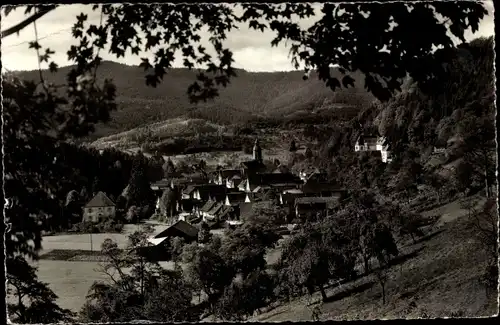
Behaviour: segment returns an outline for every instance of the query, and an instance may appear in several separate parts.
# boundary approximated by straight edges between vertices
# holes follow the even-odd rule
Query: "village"
[[[164,255],[168,257],[168,245],[172,237],[180,237],[189,242],[196,241],[202,224],[212,230],[234,228],[252,220],[261,208],[280,208],[279,219],[274,221],[280,233],[289,234],[298,224],[311,217],[317,220],[333,214],[339,206],[340,202],[348,198],[349,190],[327,181],[326,173],[313,166],[301,170],[295,175],[287,167],[277,163],[271,171],[264,163],[263,151],[257,138],[252,150],[252,160],[241,162],[237,168],[229,169],[219,167],[214,171],[208,173],[197,166],[193,166],[193,173],[178,173],[167,179],[152,182],[150,186],[157,198],[154,213],[151,219],[163,221],[169,227],[149,239],[151,248],[157,252],[159,248],[167,249]],[[83,221],[96,223],[115,218],[116,208],[112,200],[103,192],[98,192],[83,208]],[[391,163],[391,157],[384,137],[372,134],[359,136],[354,148],[354,152],[380,152],[382,162]],[[168,204],[164,197],[168,196],[170,200]]]

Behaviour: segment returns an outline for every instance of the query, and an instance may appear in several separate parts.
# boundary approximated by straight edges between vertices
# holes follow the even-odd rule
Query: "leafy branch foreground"
[[[247,23],[251,28],[261,30],[270,29],[277,34],[272,46],[284,41],[291,42],[293,63],[303,63],[306,69],[316,70],[318,77],[334,90],[340,87],[342,82],[330,75],[330,65],[339,63],[341,72],[361,71],[365,76],[365,87],[381,100],[387,99],[398,89],[407,73],[426,91],[432,91],[433,82],[442,70],[441,60],[452,54],[453,42],[447,35],[447,30],[463,41],[466,28],[476,30],[486,11],[481,3],[467,2],[454,3],[434,2],[405,4],[400,3],[382,4],[373,3],[332,5],[323,3],[318,20],[310,29],[302,30],[292,17],[312,17],[313,11],[311,4],[288,4],[280,6],[261,4],[241,4],[234,8],[223,3],[200,6],[184,5],[95,5],[93,9],[102,11],[102,24],[85,27],[87,16],[79,15],[72,34],[79,44],[68,49],[68,58],[77,65],[70,69],[64,89],[41,79],[40,84],[22,81],[7,75],[2,79],[4,116],[5,164],[5,196],[16,202],[6,213],[6,221],[11,223],[11,233],[6,238],[7,272],[11,284],[20,281],[40,288],[47,301],[55,301],[55,297],[46,285],[38,283],[32,267],[12,267],[25,257],[36,259],[41,246],[40,217],[57,215],[60,211],[52,205],[62,176],[73,173],[55,159],[64,141],[79,139],[94,131],[95,123],[108,121],[112,110],[116,109],[116,90],[110,79],[98,84],[94,78],[100,62],[99,50],[108,45],[112,54],[123,57],[129,49],[135,55],[156,47],[153,63],[143,60],[147,72],[146,83],[156,85],[170,68],[176,53],[181,53],[186,67],[204,64],[207,70],[199,73],[196,81],[187,91],[192,102],[217,97],[219,87],[223,87],[235,76],[231,49],[223,46],[228,34],[239,23]],[[66,315],[54,305],[44,305],[55,314],[46,313],[51,319],[39,320],[40,314],[27,312],[20,307],[17,322],[56,322],[66,320]],[[228,271],[222,259],[214,258],[219,252],[208,247],[194,255],[196,261],[212,261],[213,269]],[[226,291],[220,282],[201,276],[200,281],[205,291],[216,297]],[[201,29],[207,27],[215,55],[208,54],[206,49],[199,46]],[[40,60],[49,62],[53,50],[42,48],[37,39],[29,45],[41,53]],[[142,298],[143,306],[149,305],[143,296],[132,295],[121,301],[122,305]],[[123,285],[139,287],[139,293],[146,292],[147,282],[141,280],[139,285],[126,281]],[[308,272],[317,270],[317,264],[305,259],[303,265]],[[315,243],[316,250],[310,253],[323,258],[322,245]],[[27,13],[39,9],[43,6],[28,6]],[[433,12],[439,12],[445,19],[439,22]],[[351,80],[343,76],[342,85],[349,86]],[[35,292],[29,291],[29,298],[39,301]],[[2,11],[6,15],[15,8],[6,6]],[[348,263],[351,259],[336,257],[340,263]],[[307,277],[299,277],[303,284],[311,284]],[[118,309],[109,305],[111,316]],[[427,30],[415,29],[417,25],[426,26]],[[48,65],[54,70],[58,67],[52,62]],[[432,52],[432,45],[442,48]],[[389,28],[390,22],[395,22],[397,26]],[[237,14],[236,8],[242,9],[242,15]],[[386,45],[389,52],[381,50]]]
[[[229,32],[244,26],[262,32],[269,30],[276,34],[270,45],[275,46],[285,41],[290,43],[291,60],[297,70],[302,65],[306,71],[315,70],[319,79],[333,90],[353,84],[353,79],[348,74],[359,70],[365,75],[365,88],[381,100],[387,100],[398,90],[407,74],[424,89],[430,91],[437,77],[443,70],[442,63],[454,45],[447,31],[464,43],[464,33],[469,28],[474,32],[478,30],[479,23],[487,12],[482,4],[473,2],[449,3],[432,2],[428,3],[402,3],[324,4],[317,8],[310,4],[285,4],[281,5],[265,4],[206,4],[202,6],[185,4],[136,5],[93,5],[93,11],[100,10],[102,19],[99,26],[92,24],[85,28],[86,14],[79,15],[72,31],[74,38],[80,42],[68,50],[68,58],[77,64],[73,77],[94,71],[101,61],[98,52],[108,44],[110,52],[120,59],[129,51],[134,55],[154,50],[154,59],[152,63],[144,57],[142,65],[148,73],[145,80],[148,85],[156,86],[171,67],[175,57],[180,55],[186,68],[204,67],[205,71],[199,72],[194,83],[188,89],[189,98],[194,102],[215,98],[219,94],[218,87],[225,87],[236,74],[232,65],[234,61],[231,49],[224,46]],[[298,20],[313,17],[319,17],[312,26],[306,29],[300,27]],[[203,30],[208,30],[210,44],[214,51],[208,51],[201,43]],[[330,66],[338,64],[343,75],[342,80],[331,75]],[[28,6],[27,14],[33,10],[58,10],[54,7]],[[9,14],[14,8],[8,7],[3,10],[4,15]],[[433,46],[438,47],[437,51],[433,52]]]

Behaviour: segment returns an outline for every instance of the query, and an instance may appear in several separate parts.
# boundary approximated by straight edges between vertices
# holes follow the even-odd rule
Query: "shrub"
[[[97,223],[87,222],[81,222],[76,224],[69,230],[70,232],[83,233],[120,233],[123,229],[124,225],[116,220],[114,219],[106,219]]]

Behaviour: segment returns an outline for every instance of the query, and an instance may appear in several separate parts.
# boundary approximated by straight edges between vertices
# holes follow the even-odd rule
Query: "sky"
[[[274,36],[273,31],[258,32],[243,26],[239,29],[231,31],[225,44],[233,51],[234,66],[249,71],[285,71],[294,70],[290,61],[288,48],[283,43],[276,47],[271,47],[270,43]],[[99,26],[99,11],[92,11],[91,5],[74,4],[70,5],[63,5],[39,19],[36,23],[40,45],[44,48],[48,47],[56,52],[51,58],[60,66],[72,64],[68,61],[66,53],[70,46],[75,43],[71,34],[71,28],[76,20],[76,16],[83,12],[88,15],[88,22]],[[38,69],[38,65],[36,52],[28,47],[28,43],[35,39],[34,27],[32,23],[21,31],[19,35],[14,34],[2,40],[1,50],[2,54],[2,67],[10,70],[31,70]],[[485,1],[485,5],[489,13],[482,21],[478,31],[474,35],[469,29],[466,33],[466,39],[470,40],[477,37],[494,35],[493,1]],[[101,51],[100,56],[105,60],[110,60],[130,65],[139,65],[141,56],[152,58],[151,53],[142,53],[138,56],[127,55],[123,58],[117,59],[106,51]],[[2,15],[1,28],[6,29],[23,20],[24,16],[24,8],[20,7],[6,17]],[[311,17],[298,22],[305,29],[313,24],[319,17]],[[207,49],[211,48],[208,41],[207,33],[202,31],[202,44],[206,45]],[[182,67],[181,60],[175,60],[173,67]],[[45,62],[41,68],[47,68]]]

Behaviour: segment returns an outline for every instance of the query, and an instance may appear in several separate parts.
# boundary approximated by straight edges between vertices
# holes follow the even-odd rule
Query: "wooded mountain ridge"
[[[95,136],[102,136],[127,130],[138,126],[184,116],[188,118],[200,118],[219,124],[230,124],[241,123],[259,117],[281,117],[300,112],[310,111],[319,107],[335,109],[337,104],[347,104],[356,108],[353,114],[357,115],[357,107],[372,102],[373,96],[364,90],[364,78],[358,73],[351,74],[355,80],[355,87],[345,88],[333,92],[313,75],[307,80],[303,80],[304,73],[300,71],[274,72],[249,72],[238,68],[237,75],[226,88],[220,90],[220,97],[206,103],[190,104],[187,94],[187,88],[196,78],[196,71],[183,68],[172,68],[165,76],[162,83],[155,88],[146,85],[145,80],[146,73],[142,67],[122,64],[110,61],[103,61],[97,71],[98,82],[108,77],[112,79],[117,89],[118,110],[111,113],[111,121],[106,125],[97,125]],[[54,73],[43,71],[43,75],[46,80],[57,84],[65,84],[65,79],[70,67],[61,67]],[[39,80],[39,71],[20,71],[16,72],[22,79]],[[332,68],[332,74],[341,78],[342,74],[336,69]]]

